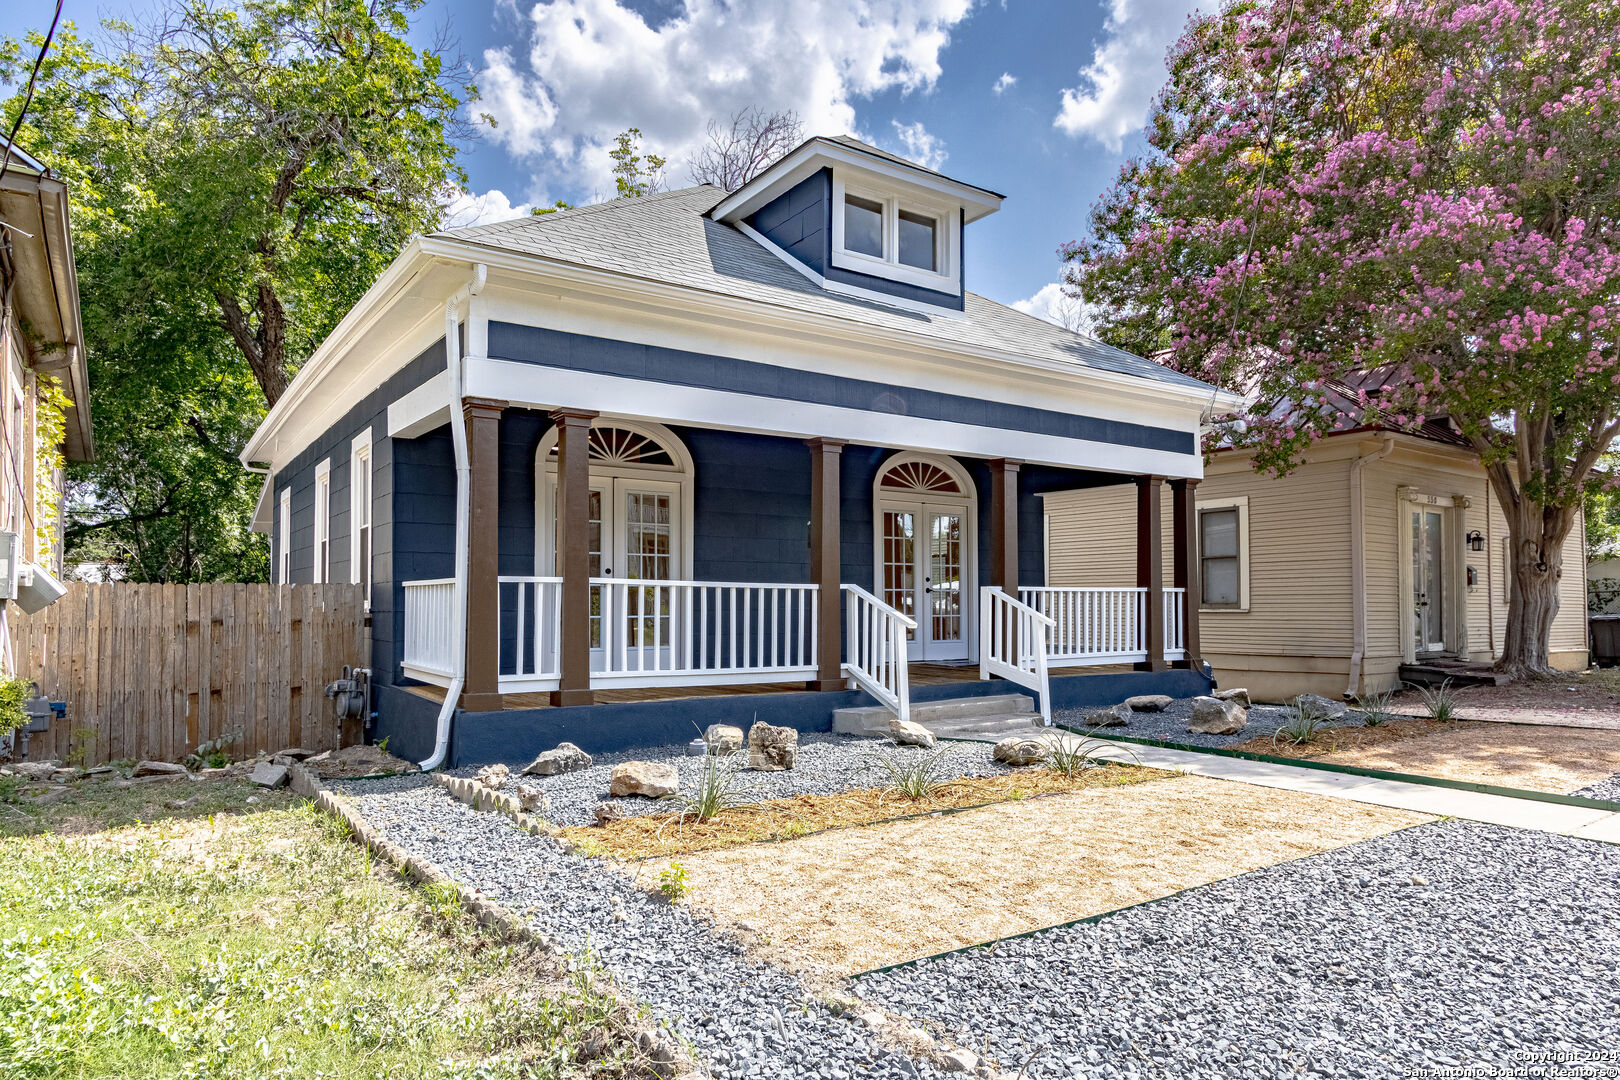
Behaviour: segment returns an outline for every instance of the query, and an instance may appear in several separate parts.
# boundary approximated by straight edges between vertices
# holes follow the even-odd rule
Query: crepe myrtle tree
[[[1620,232],[1620,6],[1611,0],[1382,0],[1241,0],[1216,16],[1194,16],[1166,59],[1170,76],[1151,113],[1147,144],[1091,210],[1089,237],[1065,247],[1067,285],[1096,311],[1099,337],[1246,395],[1247,411],[1218,423],[1215,435],[1256,449],[1257,468],[1287,472],[1313,441],[1336,429],[1371,422],[1409,431],[1447,417],[1478,453],[1509,525],[1511,592],[1501,670],[1517,676],[1546,672],[1564,548],[1584,497],[1610,480],[1595,466],[1620,429]]]

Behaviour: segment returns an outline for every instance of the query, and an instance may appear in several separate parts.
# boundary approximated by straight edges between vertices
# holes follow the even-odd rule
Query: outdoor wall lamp
[[[1477,552],[1483,551],[1485,547],[1485,539],[1482,533],[1477,530],[1472,530],[1465,536],[1470,550]]]

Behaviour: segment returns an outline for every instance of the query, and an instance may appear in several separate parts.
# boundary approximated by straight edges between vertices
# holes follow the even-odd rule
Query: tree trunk
[[[1564,545],[1576,519],[1574,507],[1545,506],[1524,496],[1521,491],[1503,493],[1497,483],[1508,526],[1509,557],[1507,570],[1510,588],[1504,645],[1495,669],[1516,678],[1550,674],[1550,631],[1559,609],[1559,584],[1562,576]]]

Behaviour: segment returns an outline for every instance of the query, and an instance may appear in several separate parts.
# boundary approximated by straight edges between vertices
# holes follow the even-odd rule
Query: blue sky
[[[444,27],[475,69],[487,109],[499,122],[464,155],[471,193],[456,207],[457,221],[491,220],[560,198],[581,203],[611,190],[606,149],[616,132],[635,124],[645,132],[647,146],[670,157],[670,186],[686,184],[685,164],[710,118],[724,119],[745,106],[796,110],[816,135],[849,132],[1009,197],[1000,212],[971,227],[966,244],[969,288],[1052,318],[1056,311],[1057,245],[1083,235],[1087,211],[1127,154],[1137,149],[1148,104],[1164,79],[1163,56],[1195,4],[1185,0],[639,0],[430,0],[418,17],[417,36],[424,45]],[[87,31],[102,17],[139,15],[158,0],[68,0],[64,13]],[[0,5],[0,34],[10,36],[48,21],[52,5],[40,0]]]

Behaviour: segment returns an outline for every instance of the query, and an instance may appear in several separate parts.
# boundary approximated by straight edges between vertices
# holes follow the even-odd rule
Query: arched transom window
[[[961,484],[956,477],[932,461],[913,459],[903,460],[883,473],[879,484],[884,490],[924,494],[946,494],[959,495],[963,493]]]
[[[674,453],[654,433],[606,424],[592,426],[588,435],[589,458],[592,466],[658,468],[677,470],[681,468]],[[548,464],[554,469],[558,454],[554,438],[548,451]]]

